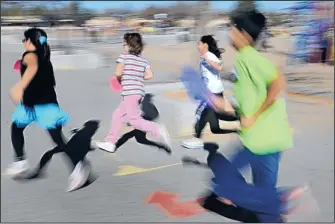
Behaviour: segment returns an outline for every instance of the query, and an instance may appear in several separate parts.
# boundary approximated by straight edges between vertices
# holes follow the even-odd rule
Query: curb
[[[88,70],[99,68],[103,61],[102,57],[100,55],[91,53],[81,53],[83,54],[70,55],[66,55],[58,54],[53,55],[51,59],[55,68],[55,69],[62,70],[71,70],[90,69]]]
[[[330,99],[326,97],[312,95],[299,92],[289,91],[288,90],[288,95],[291,97],[303,98],[309,100],[314,100],[318,102],[323,103],[330,105],[334,105],[334,100]]]
[[[59,66],[54,68],[56,70],[78,70],[74,67],[68,66]]]

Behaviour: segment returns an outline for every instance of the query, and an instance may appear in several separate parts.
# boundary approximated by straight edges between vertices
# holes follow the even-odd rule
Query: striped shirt
[[[147,69],[150,69],[150,65],[149,65],[147,60],[137,56],[127,53],[122,53],[118,58],[116,62],[118,63],[122,63],[123,65],[123,70],[121,79],[122,91],[122,96],[131,95],[140,95],[144,96],[145,95],[144,84],[144,74]]]

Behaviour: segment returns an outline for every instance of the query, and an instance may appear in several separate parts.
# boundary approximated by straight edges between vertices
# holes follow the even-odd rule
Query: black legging
[[[201,202],[201,206],[207,210],[215,213],[224,217],[234,220],[245,223],[259,223],[261,222],[258,218],[256,213],[252,211],[239,206],[229,205],[228,205],[221,201],[217,195],[214,192],[210,191],[204,196],[202,201]]]
[[[209,122],[211,132],[215,134],[224,134],[228,133],[235,132],[235,131],[221,129],[219,124],[219,120],[230,121],[234,121],[238,120],[238,117],[227,113],[218,113],[213,109],[205,104],[206,103],[201,103],[196,112],[197,116],[199,116],[195,125],[195,132],[194,136],[197,138],[200,138],[203,130],[208,122]],[[220,94],[215,94],[216,96],[223,97],[223,93],[218,93]]]
[[[21,128],[19,127],[14,123],[12,123],[11,130],[11,138],[13,147],[15,151],[15,156],[17,161],[23,160],[25,159],[24,144],[24,137],[23,133],[26,127]],[[59,127],[55,129],[49,129],[48,132],[52,139],[59,149],[60,151],[64,148],[66,144],[62,133],[62,129],[63,128]]]

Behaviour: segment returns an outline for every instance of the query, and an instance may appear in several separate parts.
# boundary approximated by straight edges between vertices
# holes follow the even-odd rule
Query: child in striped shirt
[[[153,78],[153,73],[149,64],[148,61],[140,56],[144,46],[141,35],[138,33],[126,33],[124,36],[124,40],[123,44],[125,52],[120,55],[117,60],[116,70],[115,74],[117,78],[121,83],[122,87],[122,96],[123,98],[119,106],[112,115],[112,126],[110,131],[105,140],[105,141],[95,143],[101,149],[113,153],[116,149],[115,145],[120,136],[121,132],[122,124],[126,122],[127,123],[134,128],[142,131],[151,133],[156,137],[161,137],[169,148],[170,145],[169,135],[165,127],[150,121],[145,120],[141,117],[140,104],[145,94],[144,85],[144,80],[149,80]]]

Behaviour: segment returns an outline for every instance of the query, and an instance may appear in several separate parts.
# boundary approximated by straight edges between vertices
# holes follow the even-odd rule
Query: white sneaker
[[[69,179],[69,185],[67,191],[70,192],[76,190],[81,187],[86,183],[88,178],[90,174],[90,169],[89,165],[82,163],[84,162],[79,162],[75,167],[72,173],[70,174]]]
[[[159,133],[162,139],[166,145],[167,147],[171,148],[171,144],[170,137],[169,133],[167,129],[164,125],[159,125]]]
[[[198,138],[195,138],[194,136],[194,138],[187,140],[184,141],[180,144],[184,147],[190,149],[200,149],[204,147],[204,144],[202,140]]]
[[[10,164],[5,173],[6,175],[15,176],[23,173],[27,171],[28,171],[29,167],[27,160],[20,160],[22,161],[17,161]]]
[[[98,148],[108,152],[113,153],[116,151],[116,147],[115,144],[105,141],[100,141],[96,142],[96,145]]]

